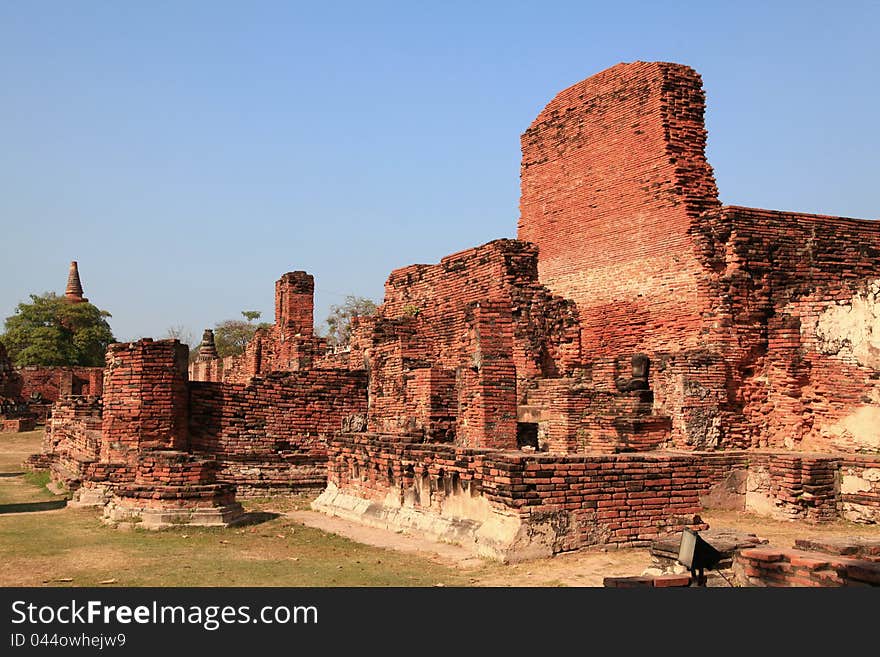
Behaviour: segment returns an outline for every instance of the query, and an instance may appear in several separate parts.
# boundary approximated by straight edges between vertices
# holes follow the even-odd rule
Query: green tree
[[[258,329],[272,326],[266,323],[253,324],[254,320],[259,319],[263,313],[256,311],[246,311],[240,313],[248,320],[227,320],[217,323],[214,328],[215,344],[219,356],[224,357],[243,353],[247,344],[251,340]]]
[[[348,295],[343,304],[331,306],[329,314],[326,320],[328,342],[331,346],[340,347],[348,346],[351,335],[351,321],[354,316],[373,316],[377,310],[375,302],[366,298]]]
[[[19,303],[13,315],[6,318],[4,334],[2,338],[11,359],[17,366],[33,365],[46,366],[74,365],[87,366],[104,366],[107,345],[116,341],[107,320],[112,315],[88,302],[72,304],[50,292],[42,295],[30,295],[31,303]]]

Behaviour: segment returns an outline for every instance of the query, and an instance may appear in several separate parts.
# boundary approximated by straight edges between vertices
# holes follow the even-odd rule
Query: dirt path
[[[286,512],[286,517],[304,525],[342,536],[364,544],[417,555],[434,562],[464,570],[470,577],[470,583],[476,586],[601,586],[605,576],[639,574],[651,565],[648,551],[639,549],[619,550],[596,549],[558,555],[554,557],[516,564],[504,564],[477,557],[465,547],[444,543],[440,543],[403,532],[395,532],[365,526],[361,524],[311,511]]]

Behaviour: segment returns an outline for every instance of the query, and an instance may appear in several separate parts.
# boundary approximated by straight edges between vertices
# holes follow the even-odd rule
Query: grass
[[[91,586],[110,581],[117,586],[422,586],[468,584],[468,576],[454,568],[423,558],[363,545],[295,523],[282,515],[262,513],[267,520],[255,525],[231,529],[182,527],[157,532],[135,528],[124,532],[101,523],[98,509],[61,508],[45,510],[65,503],[46,489],[48,472],[24,473],[20,464],[29,454],[38,451],[42,432],[3,435],[0,439],[0,563],[0,586],[39,586],[44,585]],[[268,507],[282,511],[307,508],[309,496],[297,496],[290,498],[266,498],[244,501],[248,511],[262,511]]]
[[[0,586],[301,586],[601,586],[603,576],[640,574],[651,563],[648,550],[586,550],[508,566],[489,561],[467,566],[439,558],[369,546],[294,522],[285,512],[307,509],[313,495],[245,499],[242,504],[260,521],[256,524],[230,529],[181,526],[157,532],[135,527],[124,531],[102,524],[99,509],[62,508],[66,500],[46,490],[47,472],[25,473],[20,464],[29,454],[39,451],[42,431],[19,434],[0,434],[0,575]],[[779,546],[791,545],[795,538],[852,535],[880,537],[880,527],[859,525],[841,521],[821,526],[773,520],[739,512],[722,511],[702,514],[713,527],[734,527],[753,532]]]

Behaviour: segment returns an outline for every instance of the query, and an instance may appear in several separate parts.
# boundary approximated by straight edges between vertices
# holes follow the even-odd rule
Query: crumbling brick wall
[[[356,323],[348,359],[352,368],[368,366],[370,373],[369,429],[375,432],[418,435],[435,442],[454,441],[467,446],[515,448],[517,405],[525,382],[537,377],[569,375],[581,365],[577,308],[572,303],[553,295],[537,281],[537,253],[534,246],[511,240],[500,240],[449,256],[436,265],[413,265],[393,272],[387,281],[385,300],[375,317],[362,318]]]
[[[28,399],[37,394],[44,400],[51,403],[66,395],[91,396],[96,397],[102,395],[103,375],[103,367],[79,367],[67,366],[47,367],[28,366],[17,369],[22,379],[21,394],[23,398]]]
[[[704,96],[699,75],[688,67],[674,64],[639,62],[614,66],[557,94],[522,136],[521,199],[518,239],[538,245],[540,281],[555,293],[575,301],[581,314],[582,342],[594,356],[612,356],[640,350],[668,351],[701,346],[702,313],[708,309],[708,300],[696,284],[701,267],[692,249],[688,233],[693,222],[702,212],[720,208],[712,170],[705,158]]]
[[[404,442],[397,436],[343,435],[331,438],[328,478],[335,490],[383,504],[396,497],[400,505],[462,523],[486,521],[484,502],[504,514],[515,514],[528,523],[549,527],[546,538],[553,553],[599,544],[646,545],[659,536],[678,531],[683,527],[705,528],[698,516],[700,475],[694,472],[699,460],[692,455],[528,455],[498,451]]]
[[[74,490],[79,487],[86,473],[88,466],[99,460],[102,437],[102,403],[99,397],[68,396],[57,400],[52,408],[52,413],[47,423],[42,449],[43,454],[49,456],[50,475],[54,482],[62,482],[70,489]]]
[[[841,515],[851,521],[869,523],[880,523],[880,456],[856,455],[848,455],[840,457],[840,501]]]
[[[728,445],[780,447],[824,451],[880,451],[880,320],[880,222],[735,207],[727,207],[715,217],[706,218],[693,235],[706,254],[707,274],[703,279],[715,301],[713,338],[729,367],[729,401],[744,417],[730,422]]]
[[[341,370],[311,370],[297,372],[277,373],[251,379],[247,385],[223,383],[196,382],[190,383],[190,430],[192,447],[196,452],[215,458],[220,464],[219,479],[237,484],[241,494],[314,488],[322,487],[326,480],[326,436],[343,428],[343,421],[352,416],[365,416],[367,408],[366,373]]]
[[[584,352],[592,359],[645,351],[657,364],[651,377],[657,411],[672,417],[672,444],[679,448],[779,447],[829,451],[880,452],[880,341],[880,222],[719,206],[712,170],[705,158],[704,97],[699,76],[689,68],[673,64],[636,62],[612,67],[557,94],[523,135],[521,215],[518,238],[538,245],[540,281],[551,290],[578,303]]]

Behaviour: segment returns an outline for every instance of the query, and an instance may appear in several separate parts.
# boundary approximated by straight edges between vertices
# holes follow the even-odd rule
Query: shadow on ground
[[[67,505],[67,500],[49,500],[51,501],[37,502],[16,503],[8,504],[0,504],[0,515],[7,514],[45,511],[63,508]]]
[[[281,514],[272,512],[260,511],[252,511],[250,512],[246,512],[242,517],[235,522],[235,526],[248,526],[260,524],[279,518]]]

